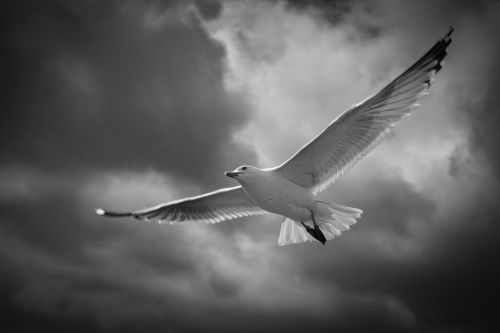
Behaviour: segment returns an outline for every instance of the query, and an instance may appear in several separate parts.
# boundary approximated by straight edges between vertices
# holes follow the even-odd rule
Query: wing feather
[[[401,118],[409,114],[411,110],[419,106],[417,101],[427,94],[435,75],[441,68],[442,61],[446,55],[446,49],[451,42],[451,37],[452,29],[415,63],[375,95],[355,105],[347,110],[331,123],[326,129],[283,164],[274,169],[296,184],[309,188],[315,193],[320,192],[331,184],[358,161],[376,146],[379,142]]]
[[[130,216],[139,220],[154,221],[171,224],[202,221],[209,223],[216,223],[246,216],[267,214],[268,212],[259,207],[246,196],[241,186],[225,188],[198,196],[183,199],[143,209],[130,212],[120,213],[99,209],[96,210],[97,214],[112,217],[119,217]]]

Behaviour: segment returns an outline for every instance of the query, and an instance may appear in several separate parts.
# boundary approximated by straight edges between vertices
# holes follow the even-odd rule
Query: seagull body
[[[330,185],[372,149],[395,125],[401,118],[407,115],[418,106],[418,100],[427,94],[435,75],[441,68],[453,29],[451,30],[414,64],[375,95],[351,107],[332,122],[315,138],[303,147],[287,161],[277,167],[262,169],[251,166],[242,166],[231,172],[224,173],[239,182],[240,186],[222,189],[201,195],[161,204],[154,207],[123,213],[97,209],[96,214],[112,217],[121,217],[130,216],[140,220],[157,221],[161,223],[184,223],[192,221],[200,221],[214,223],[246,216],[272,213],[284,216],[278,241],[279,245],[316,240],[324,244],[348,229],[361,216],[362,210],[317,200],[316,195]]]
[[[272,169],[264,170],[249,166],[244,166],[233,172],[226,172],[226,175],[235,179],[241,184],[244,192],[251,200],[264,210],[287,217],[296,221],[308,221],[311,217],[311,211],[316,212],[317,207],[314,196],[309,190],[285,178],[278,172]]]

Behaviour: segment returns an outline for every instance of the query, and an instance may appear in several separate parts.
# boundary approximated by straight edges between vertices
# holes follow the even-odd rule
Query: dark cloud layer
[[[27,164],[50,170],[73,170],[81,168],[147,168],[152,166],[181,176],[204,177],[213,171],[235,166],[238,160],[230,161],[229,150],[241,160],[247,154],[249,163],[253,161],[252,153],[246,146],[220,146],[229,139],[231,131],[243,124],[247,116],[244,100],[225,93],[222,83],[224,48],[207,36],[195,14],[186,14],[183,24],[172,24],[169,17],[161,17],[181,5],[174,3],[170,6],[136,2],[113,2],[72,5],[55,2],[16,3],[3,11],[3,33],[2,87],[9,92],[2,100],[1,133],[2,148],[1,162]],[[193,155],[208,168],[202,173],[196,172],[200,165],[191,162]],[[195,118],[206,125],[201,129],[190,125]],[[205,15],[216,16],[216,11],[207,7]],[[199,148],[186,150],[185,145]]]
[[[78,2],[54,1],[16,1],[1,5],[0,85],[4,93],[0,101],[0,328],[1,332],[127,332],[254,331],[421,332],[492,332],[500,325],[495,305],[500,297],[496,256],[500,251],[499,199],[500,153],[498,149],[498,88],[500,83],[498,29],[500,7],[492,1],[461,3],[450,1],[405,2],[339,1],[240,2],[196,1],[100,1]],[[92,209],[98,204],[132,205],[201,191],[231,184],[221,172],[242,163],[258,163],[258,148],[234,135],[261,116],[250,91],[247,95],[226,87],[232,57],[228,46],[213,38],[205,24],[223,24],[228,10],[252,12],[247,17],[273,13],[281,14],[270,21],[279,23],[291,17],[312,21],[322,32],[348,28],[349,43],[377,43],[387,37],[394,52],[414,56],[415,45],[425,45],[452,24],[457,31],[440,79],[447,83],[438,90],[442,95],[426,106],[427,115],[443,107],[457,133],[466,133],[464,142],[451,150],[442,173],[418,187],[397,170],[377,165],[377,155],[368,158],[321,196],[329,200],[364,209],[363,220],[339,238],[322,246],[317,244],[277,247],[278,218],[270,216],[217,225],[166,226],[97,218]],[[239,51],[254,65],[274,66],[290,51],[289,39],[268,37],[261,41],[250,23],[237,32]],[[397,133],[385,144],[393,148],[410,133],[430,133],[434,123],[417,123]],[[294,26],[285,24],[275,31],[287,34]]]

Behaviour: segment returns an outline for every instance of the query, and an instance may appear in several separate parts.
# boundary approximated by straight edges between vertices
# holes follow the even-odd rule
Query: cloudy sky
[[[287,1],[48,1],[3,1],[1,8],[0,190],[0,331],[5,332],[181,332],[216,330],[220,332],[288,331],[385,332],[487,332],[500,324],[498,317],[500,232],[498,204],[500,197],[499,105],[500,73],[500,3],[493,1]],[[245,163],[268,168],[282,162],[346,109],[381,88],[419,57],[452,26],[456,28],[446,61],[422,107],[401,122],[394,133],[339,181],[321,195],[321,199],[363,209],[365,213],[351,231],[323,246],[318,243],[279,247],[277,241],[281,219],[277,216],[254,217],[216,225],[169,226],[99,218],[93,208],[135,209],[236,184],[222,173]]]

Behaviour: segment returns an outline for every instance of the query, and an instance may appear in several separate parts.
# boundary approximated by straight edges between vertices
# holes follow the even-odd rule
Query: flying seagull
[[[272,213],[284,216],[278,240],[279,245],[316,240],[324,244],[350,228],[362,214],[362,210],[317,200],[316,195],[330,185],[365,155],[374,148],[402,117],[407,115],[417,106],[418,99],[427,94],[435,75],[441,68],[442,62],[446,55],[446,50],[451,41],[452,27],[449,32],[415,63],[376,94],[349,108],[331,123],[317,136],[286,161],[277,167],[260,169],[252,166],[241,166],[225,175],[238,181],[240,186],[225,188],[201,195],[161,204],[153,207],[123,213],[119,213],[97,208],[96,214],[111,217],[132,217],[136,219],[172,224],[199,221],[215,223],[247,216]]]

